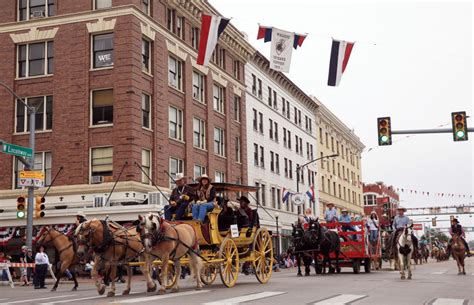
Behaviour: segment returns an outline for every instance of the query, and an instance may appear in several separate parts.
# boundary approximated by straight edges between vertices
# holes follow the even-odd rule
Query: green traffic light
[[[25,217],[26,213],[23,211],[18,211],[16,215],[18,219],[26,218]]]
[[[384,135],[382,136],[381,137],[381,142],[386,143],[389,139],[389,137],[385,135]]]
[[[464,138],[465,134],[466,133],[462,130],[458,130],[456,133],[457,138],[461,139]]]

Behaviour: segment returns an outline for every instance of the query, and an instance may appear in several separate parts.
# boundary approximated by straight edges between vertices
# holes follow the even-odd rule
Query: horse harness
[[[58,235],[47,242],[44,244],[53,243],[53,241],[62,236],[66,236],[71,243],[67,246],[64,248],[60,250],[56,250],[58,251],[58,256],[59,256],[65,251],[72,247],[73,247],[73,251],[75,252],[76,248],[75,250],[74,244],[75,244],[73,239],[64,234],[61,233],[52,227],[49,227],[46,231],[47,234],[49,234],[51,230],[54,230],[58,232]],[[41,243],[43,243],[42,241]]]

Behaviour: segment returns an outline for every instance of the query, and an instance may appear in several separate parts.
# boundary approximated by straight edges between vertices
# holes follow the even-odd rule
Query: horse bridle
[[[85,246],[90,247],[90,243],[92,239],[93,233],[94,235],[95,230],[89,226],[87,238],[83,238],[82,236],[84,235],[83,232],[85,232],[84,226],[85,225],[81,224],[78,232],[75,236],[79,236],[82,238],[76,237],[76,241],[78,246],[82,245]]]

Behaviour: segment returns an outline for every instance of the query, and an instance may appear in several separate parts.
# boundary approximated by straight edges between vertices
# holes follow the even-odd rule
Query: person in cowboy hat
[[[465,234],[464,230],[462,226],[457,218],[453,218],[451,222],[450,233],[452,237],[453,234],[457,234],[461,239],[464,244],[467,256],[470,257],[471,255],[468,244],[465,238]],[[452,246],[452,239],[450,239],[448,243],[447,252],[448,258],[451,254]]]
[[[377,243],[379,226],[379,221],[377,215],[378,214],[374,211],[372,211],[366,225],[367,225],[368,228],[370,233],[369,238],[370,240],[373,244]]]
[[[350,215],[349,217],[348,210],[344,208],[341,210],[341,214],[339,217],[339,221],[340,223],[344,223],[347,225],[342,225],[342,227],[341,227],[343,232],[347,232],[349,231],[354,232],[357,230],[353,227],[355,226],[350,225],[350,224],[352,220]],[[352,235],[352,237],[350,237],[354,240],[357,240],[357,236],[356,235]]]
[[[299,224],[300,222],[303,226],[303,229],[306,230],[309,228],[310,221],[312,220],[316,220],[316,217],[313,215],[312,210],[311,208],[307,208],[304,215],[300,215],[299,218]]]
[[[250,201],[247,197],[242,195],[241,197],[237,199],[240,205],[239,211],[240,215],[248,217],[249,224],[253,224],[253,212],[251,208],[250,207]]]
[[[400,206],[397,209],[397,214],[394,219],[392,224],[394,232],[392,235],[393,237],[392,245],[395,247],[395,243],[401,231],[402,231],[408,226],[409,226],[411,221],[408,216],[404,215],[404,213],[408,210],[404,207]],[[418,248],[418,240],[414,234],[412,232],[412,239],[415,249]]]
[[[181,220],[190,202],[194,201],[196,196],[193,188],[186,184],[186,177],[181,173],[177,173],[175,178],[176,186],[172,191],[170,198],[170,205],[165,206],[164,210],[165,220],[172,220],[172,214],[175,213],[175,220]]]
[[[82,211],[78,211],[76,214],[76,223],[75,221],[76,227],[80,224],[87,221],[86,215]]]
[[[198,178],[197,195],[197,202],[193,205],[192,210],[193,219],[203,222],[206,216],[207,212],[213,210],[217,206],[216,199],[216,192],[215,188],[211,185],[211,179],[205,174]]]
[[[325,206],[327,206],[327,208],[325,211],[324,218],[327,223],[330,223],[337,222],[337,209],[336,209],[334,204],[333,203],[329,203]]]

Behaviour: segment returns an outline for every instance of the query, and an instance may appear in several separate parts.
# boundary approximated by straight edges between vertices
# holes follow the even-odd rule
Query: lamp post
[[[29,105],[16,93],[6,84],[0,81],[0,86],[4,87],[7,91],[19,101],[27,108],[29,116],[29,145],[32,151],[32,157],[26,160],[21,157],[17,158],[25,165],[25,170],[34,170],[35,142],[35,118],[37,110],[35,107]],[[29,185],[28,190],[27,219],[26,238],[26,244],[28,248],[32,249],[33,221],[33,217],[34,193],[34,187]]]
[[[280,252],[280,242],[279,225],[279,213],[277,212],[274,213],[276,224],[276,239],[277,237],[276,250],[277,255],[279,258]]]

